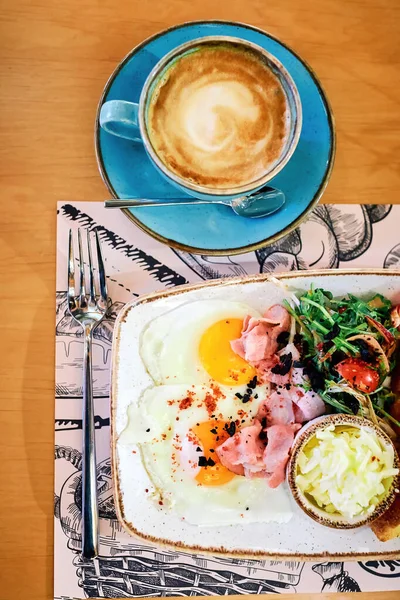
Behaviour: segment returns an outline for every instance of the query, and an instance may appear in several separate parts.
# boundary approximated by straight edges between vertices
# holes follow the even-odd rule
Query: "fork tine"
[[[96,245],[99,276],[100,292],[101,300],[105,307],[107,307],[107,285],[104,265],[101,247],[99,236],[97,230],[95,230]]]
[[[84,259],[83,257],[82,246],[81,231],[82,230],[78,229],[78,238],[79,260],[79,265],[80,275],[79,282],[80,280],[79,286],[79,290],[80,300],[81,304],[86,302],[85,280],[84,279]]]
[[[75,273],[74,264],[74,256],[73,243],[72,228],[69,231],[69,239],[68,262],[68,303],[70,310],[73,310],[75,303],[75,278],[74,271]]]
[[[89,273],[89,285],[90,301],[93,303],[97,302],[96,301],[96,297],[94,281],[92,256],[90,236],[90,232],[91,231],[87,230],[87,245],[88,251]]]

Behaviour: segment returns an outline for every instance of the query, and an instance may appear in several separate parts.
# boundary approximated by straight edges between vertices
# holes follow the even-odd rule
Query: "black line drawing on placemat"
[[[253,594],[280,593],[284,591],[296,591],[292,587],[286,584],[259,578],[244,577],[227,569],[213,570],[183,563],[169,564],[145,557],[125,555],[110,559],[101,557],[85,563],[78,555],[74,560],[74,564],[80,572],[80,583],[88,597],[116,597],[120,596],[137,597],[208,596],[240,594]]]
[[[244,267],[235,261],[230,257],[219,257],[196,255],[181,251],[171,248],[172,251],[188,266],[197,274],[204,279],[212,279],[225,277],[244,276],[248,274]]]
[[[397,244],[389,251],[384,260],[384,265],[383,263],[384,268],[396,268],[400,267],[400,244]]]
[[[358,564],[366,571],[370,573],[379,577],[388,578],[400,578],[400,560],[386,560],[380,561],[376,560],[372,560],[364,563],[360,562]]]
[[[344,570],[344,562],[325,562],[313,565],[312,570],[316,573],[320,575],[323,581],[321,592],[360,592],[361,590],[358,583]]]
[[[60,207],[61,214],[70,220],[76,222],[79,226],[84,227],[91,231],[97,230],[102,243],[111,247],[125,256],[129,258],[147,272],[155,279],[167,287],[181,285],[189,282],[184,277],[143,250],[130,244],[120,236],[103,226],[96,223],[92,217],[70,204],[66,204]]]
[[[319,205],[311,214],[309,218],[295,230],[280,240],[254,252],[261,272],[278,272],[295,270],[336,268],[347,262],[358,258],[368,250],[373,238],[373,224],[385,219],[391,211],[391,205]],[[177,256],[199,276],[204,279],[211,279],[246,274],[245,269],[229,257],[211,259],[207,256],[195,255],[174,249]]]
[[[83,423],[82,419],[55,419],[55,431],[64,431],[81,430]],[[95,415],[94,418],[95,425],[95,429],[101,429],[104,427],[110,427],[110,418],[103,418],[99,415]]]
[[[289,561],[271,564],[261,560],[254,561],[201,556],[166,550],[160,550],[144,545],[139,545],[129,538],[124,543],[116,537],[123,530],[116,518],[113,496],[110,458],[97,464],[97,472],[100,524],[100,556],[90,561],[83,560],[80,553],[81,545],[80,527],[81,523],[81,479],[82,457],[80,451],[70,447],[55,446],[55,459],[66,459],[75,469],[62,484],[59,495],[54,495],[54,513],[66,538],[68,547],[71,551],[71,560],[76,568],[77,583],[83,590],[85,597],[141,597],[244,594],[254,594],[294,592],[300,580],[304,564],[297,561]]]

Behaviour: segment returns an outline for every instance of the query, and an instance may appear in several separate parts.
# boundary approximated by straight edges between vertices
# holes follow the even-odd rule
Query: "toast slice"
[[[389,509],[384,514],[371,524],[371,528],[380,541],[385,542],[400,536],[400,494],[398,494],[395,500]]]

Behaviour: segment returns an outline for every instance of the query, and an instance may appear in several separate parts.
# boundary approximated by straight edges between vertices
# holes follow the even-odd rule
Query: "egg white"
[[[202,335],[213,324],[224,319],[243,319],[247,314],[259,318],[260,313],[245,303],[219,300],[202,300],[183,304],[172,310],[161,315],[149,323],[143,331],[140,340],[140,354],[148,372],[154,381],[159,384],[176,384],[180,383],[209,384],[211,379],[201,363],[199,355],[199,346]]]
[[[291,517],[289,497],[283,485],[272,490],[263,479],[250,479],[235,475],[229,482],[219,486],[203,486],[194,478],[199,470],[188,465],[198,457],[192,443],[187,440],[187,434],[197,424],[211,419],[204,402],[205,395],[212,392],[210,387],[199,385],[163,385],[147,389],[142,395],[138,403],[130,405],[127,426],[119,440],[122,444],[137,444],[140,448],[143,464],[157,492],[156,501],[162,501],[164,507],[169,507],[181,518],[190,523],[201,526],[215,526],[250,522],[287,522]],[[268,391],[267,386],[259,386],[253,391],[259,397],[245,404],[234,395],[240,390],[243,394],[246,386],[229,387],[219,386],[224,397],[219,400],[215,413],[227,421],[238,418],[244,421],[243,426],[251,423]],[[179,409],[179,401],[187,396],[188,388],[195,395],[191,407],[183,410]],[[246,411],[246,416],[237,416],[240,410]]]

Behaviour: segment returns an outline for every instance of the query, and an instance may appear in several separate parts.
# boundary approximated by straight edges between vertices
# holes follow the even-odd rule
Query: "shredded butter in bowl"
[[[344,415],[331,415],[324,418],[304,431],[295,442],[288,472],[289,483],[296,501],[308,515],[325,525],[341,528],[356,527],[367,523],[378,517],[390,506],[397,492],[399,470],[397,454],[389,438],[369,422],[361,418]]]

